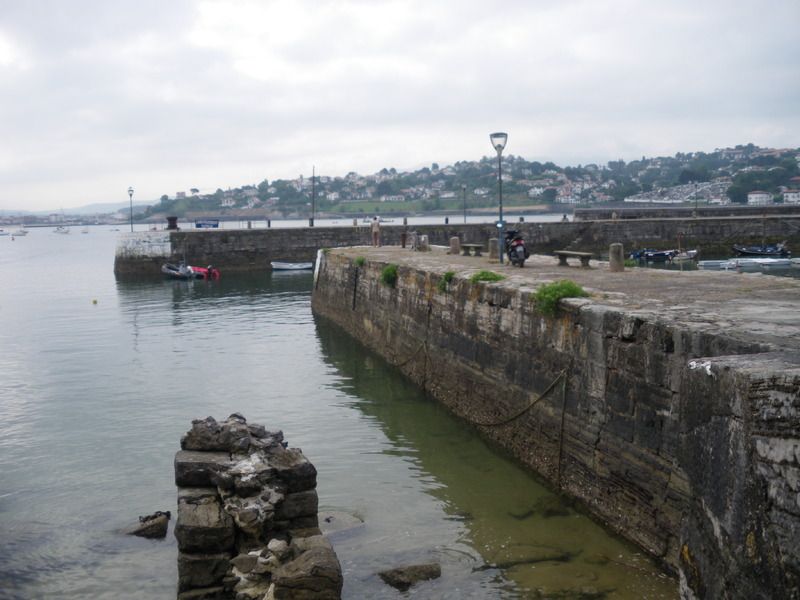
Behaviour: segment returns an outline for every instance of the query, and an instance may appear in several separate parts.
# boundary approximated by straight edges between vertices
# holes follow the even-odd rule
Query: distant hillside
[[[123,209],[129,209],[130,205],[129,202],[119,202],[115,203],[96,203],[74,208],[65,208],[51,209],[39,211],[13,210],[0,209],[0,216],[46,216],[53,213],[62,213],[66,215],[76,216],[101,215],[111,214]],[[151,206],[153,202],[134,202],[133,206],[141,212]]]
[[[529,161],[511,154],[503,158],[503,199],[506,206],[523,206],[533,203],[561,210],[565,206],[584,206],[625,201],[642,202],[747,203],[747,193],[756,190],[764,191],[780,203],[784,191],[797,189],[800,178],[800,148],[773,149],[747,144],[705,152],[678,153],[674,156],[654,157],[631,161],[613,160],[604,165],[592,164],[562,167],[550,162]],[[480,160],[462,161],[440,167],[437,163],[411,172],[399,172],[391,167],[370,175],[353,172],[340,176],[316,176],[313,181],[308,178],[265,180],[259,184],[202,194],[195,188],[171,198],[165,195],[141,215],[147,220],[162,220],[165,215],[185,216],[192,215],[228,218],[302,218],[310,215],[313,206],[318,216],[397,215],[473,209],[497,205],[497,159],[484,156]]]
[[[130,202],[118,202],[116,203],[97,203],[75,208],[65,208],[63,212],[74,215],[83,215],[106,214],[113,213],[123,209],[130,209]],[[133,202],[133,208],[144,209],[155,203],[152,202]]]

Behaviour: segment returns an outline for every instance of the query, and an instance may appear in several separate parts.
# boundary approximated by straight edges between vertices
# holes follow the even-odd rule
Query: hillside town
[[[643,158],[632,162],[611,161],[604,165],[589,164],[563,168],[551,162],[542,163],[511,155],[502,159],[502,181],[504,201],[508,206],[545,206],[561,212],[569,207],[620,203],[631,204],[745,204],[800,203],[800,149],[762,148],[750,144],[716,150],[712,153],[679,153],[672,157]],[[309,213],[311,204],[319,217],[353,214],[412,214],[495,206],[497,199],[497,160],[485,157],[477,161],[462,161],[446,166],[435,164],[410,172],[399,172],[393,168],[385,168],[371,175],[361,175],[353,171],[342,176],[300,176],[292,180],[275,180],[202,194],[197,188],[162,196],[160,203],[150,208],[146,215],[206,213],[244,217],[250,214],[268,215],[274,218],[301,218]]]
[[[733,203],[762,206],[773,204],[800,204],[800,148],[763,148],[748,144],[705,152],[678,153],[674,156],[610,161],[605,165],[592,164],[562,167],[550,162],[529,161],[519,156],[510,155],[502,158],[502,184],[504,204],[509,207],[566,212],[577,206],[696,205],[722,205]],[[279,179],[212,191],[195,188],[162,195],[158,202],[144,209],[136,205],[134,219],[161,223],[167,214],[184,218],[215,217],[233,219],[259,218],[278,219],[306,218],[313,212],[318,218],[375,214],[386,215],[410,215],[496,207],[498,190],[496,157],[484,157],[476,161],[461,161],[445,166],[436,164],[405,173],[388,167],[368,176],[350,172],[342,176],[320,175],[312,177],[301,175],[292,180]],[[1,216],[0,223],[56,224],[76,219],[62,212],[41,216]],[[80,218],[82,222],[125,222],[131,217],[126,206],[115,213],[99,214]]]

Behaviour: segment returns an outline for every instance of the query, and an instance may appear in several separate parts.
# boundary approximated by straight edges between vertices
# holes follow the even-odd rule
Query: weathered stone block
[[[307,543],[306,549],[294,560],[284,564],[273,572],[273,582],[275,586],[274,596],[276,600],[340,600],[343,582],[340,564],[331,546],[316,542],[315,544]],[[303,538],[308,541],[313,538]]]
[[[176,453],[174,464],[175,470],[175,481],[177,486],[192,487],[215,486],[214,478],[215,474],[226,471],[231,466],[232,462],[228,453],[220,452],[210,452],[188,451],[183,450]]]
[[[269,455],[269,465],[274,468],[276,477],[286,484],[290,493],[308,490],[316,487],[316,476],[317,472],[315,468],[302,453],[301,449],[293,448],[285,449],[281,448]]]
[[[212,416],[202,420],[193,420],[191,429],[181,440],[181,447],[185,450],[246,452],[250,444],[250,432],[245,420],[241,415],[233,414],[225,421],[219,424]]]
[[[225,577],[230,567],[230,557],[227,553],[207,554],[189,554],[181,552],[178,557],[178,591],[183,591],[196,588],[205,588],[217,586]]]
[[[178,542],[179,549],[185,552],[217,552],[229,550],[233,545],[235,538],[235,533],[233,520],[224,510],[221,502],[214,488],[180,488],[178,495],[178,516],[175,528],[175,536]]]
[[[316,516],[319,502],[316,489],[292,493],[286,495],[283,502],[278,507],[275,514],[275,518],[279,520],[291,520],[303,517]]]
[[[292,519],[287,522],[286,529],[289,530],[293,530],[306,529],[316,527],[319,525],[318,517],[315,513],[315,515],[299,517]]]

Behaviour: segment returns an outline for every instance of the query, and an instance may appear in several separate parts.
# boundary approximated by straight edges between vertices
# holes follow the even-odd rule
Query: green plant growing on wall
[[[324,248],[322,249],[323,255],[328,255],[331,249],[329,248]]]
[[[629,268],[636,267],[638,266],[638,262],[633,259],[629,258],[624,260],[624,266]]]
[[[455,271],[448,271],[443,274],[437,285],[438,290],[442,293],[446,293],[448,289],[450,283],[455,275]]]
[[[558,303],[562,298],[577,297],[586,297],[589,295],[581,286],[570,280],[561,280],[541,286],[532,296],[536,306],[537,310],[543,314],[551,316],[555,315],[558,309]]]
[[[470,277],[471,283],[476,283],[480,281],[494,282],[502,280],[505,278],[504,276],[494,272],[485,270],[481,270]]]
[[[355,258],[354,262],[357,267],[362,267],[365,265],[366,261],[365,257],[361,256],[360,256],[356,258]]]
[[[381,275],[381,280],[384,285],[391,287],[395,287],[397,281],[398,275],[398,266],[395,264],[390,264],[383,268]]]

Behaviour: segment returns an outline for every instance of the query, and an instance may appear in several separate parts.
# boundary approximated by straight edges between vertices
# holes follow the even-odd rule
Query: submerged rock
[[[151,515],[139,516],[139,523],[126,529],[125,534],[152,539],[164,538],[166,536],[168,525],[171,515],[169,511],[157,511]]]
[[[380,572],[379,575],[384,582],[393,587],[401,591],[406,591],[413,585],[421,581],[434,579],[441,576],[441,566],[437,563],[422,564],[406,566]]]

